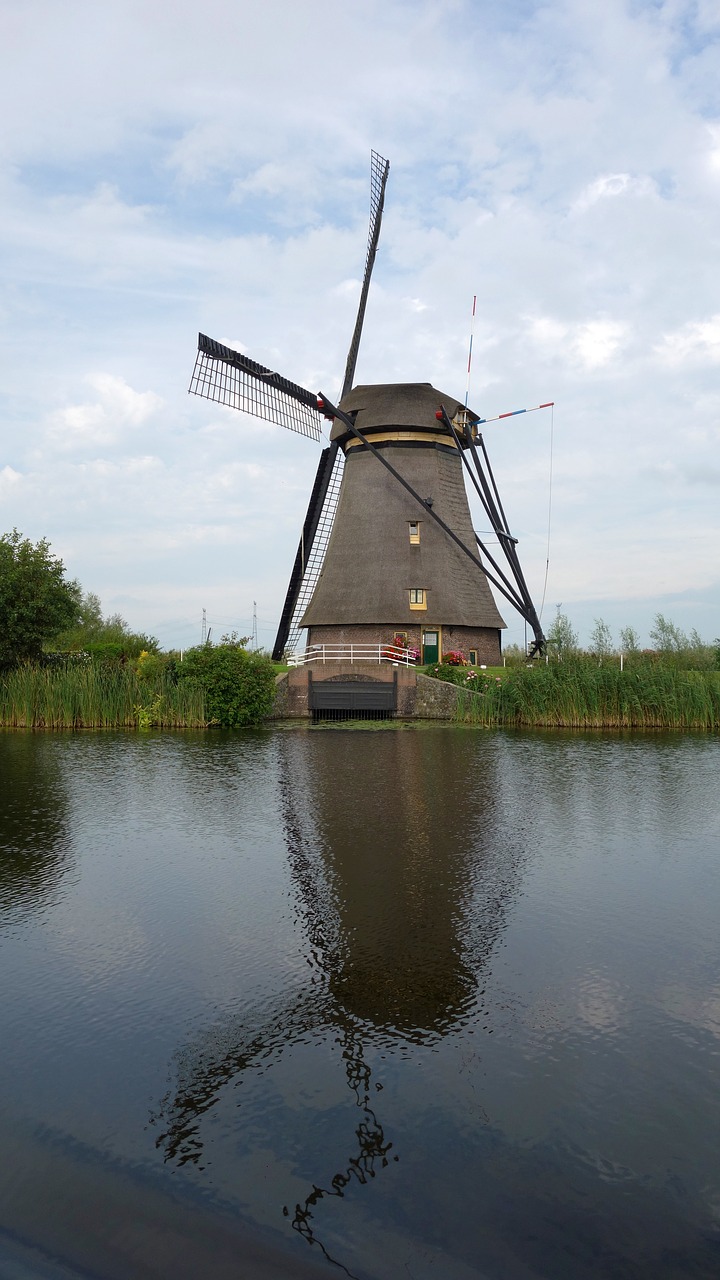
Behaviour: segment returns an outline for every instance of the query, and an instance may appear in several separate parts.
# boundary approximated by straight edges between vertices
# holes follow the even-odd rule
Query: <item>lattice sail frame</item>
[[[344,468],[344,455],[342,449],[338,449],[314,538],[305,560],[302,579],[294,606],[285,648],[288,653],[294,653],[299,650],[304,638],[300,623],[304,613],[309,604],[322,569],[337,509]]]
[[[364,273],[356,321],[348,353],[341,395],[341,400],[351,389],[353,384],[370,282],[378,245],[384,205],[385,190],[390,168],[389,161],[372,150],[371,155],[371,192],[369,230]]]
[[[316,395],[217,341],[199,333],[197,356],[188,392],[209,400],[272,422],[319,442],[322,436],[323,416],[319,410]],[[294,601],[292,597],[292,579],[283,615],[287,617],[289,604],[292,609],[287,637],[281,642],[282,621],[274,649],[293,650],[299,645],[302,635],[299,623],[311,598],[321,571],[337,508],[345,457],[341,449],[336,454],[316,529],[309,546],[305,548],[302,538],[298,554],[302,560],[302,577]],[[364,272],[356,321],[347,359],[341,397],[352,388],[371,276],[378,246],[390,162],[372,150],[371,157],[371,190],[369,231]]]
[[[223,405],[272,422],[319,442],[321,438],[322,416],[318,409],[316,395],[235,351],[200,333],[198,337],[198,351],[188,392]]]

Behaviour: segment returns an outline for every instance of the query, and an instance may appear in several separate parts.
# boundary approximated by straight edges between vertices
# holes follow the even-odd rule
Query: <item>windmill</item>
[[[371,203],[368,245],[359,305],[338,406],[201,333],[189,392],[278,424],[318,442],[325,422],[331,422],[330,439],[320,458],[280,620],[272,657],[277,661],[298,647],[302,630],[308,630],[307,646],[401,643],[418,651],[424,662],[437,661],[446,649],[460,649],[472,662],[499,662],[502,621],[488,582],[514,607],[534,630],[533,653],[543,652],[544,636],[524,578],[481,434],[479,415],[425,382],[355,386],[354,377],[371,277],[379,239],[389,162],[373,151],[371,161]],[[501,554],[496,557],[474,530],[463,478],[465,469],[489,520]]]

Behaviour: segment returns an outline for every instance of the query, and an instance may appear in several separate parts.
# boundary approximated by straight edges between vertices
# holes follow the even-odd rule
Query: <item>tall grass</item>
[[[152,685],[140,678],[133,666],[91,664],[71,665],[56,668],[24,666],[0,675],[0,724],[7,727],[62,729],[129,727],[201,727],[207,723],[202,691],[187,681],[176,683],[160,674]]]
[[[469,723],[503,726],[696,729],[713,730],[720,728],[720,672],[684,671],[662,666],[648,666],[622,672],[616,667],[578,661],[513,669],[500,681],[488,680],[478,693],[459,689],[457,719]]]

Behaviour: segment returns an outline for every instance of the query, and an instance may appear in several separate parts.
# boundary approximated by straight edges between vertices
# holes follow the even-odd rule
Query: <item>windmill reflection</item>
[[[180,1055],[178,1085],[154,1119],[163,1128],[157,1143],[167,1161],[201,1164],[203,1156],[202,1117],[218,1102],[221,1089],[250,1069],[267,1070],[288,1048],[312,1035],[333,1032],[358,1112],[353,1151],[343,1166],[287,1213],[299,1234],[314,1242],[313,1209],[324,1196],[341,1196],[351,1180],[364,1184],[397,1157],[378,1114],[382,1094],[367,1059],[369,1046],[393,1049],[436,1042],[475,1016],[478,982],[503,925],[508,900],[516,892],[520,859],[505,842],[496,801],[499,784],[497,758],[489,753],[482,778],[470,777],[463,749],[468,740],[462,732],[327,731],[277,735],[280,796],[298,929],[302,932],[309,979],[294,996],[255,1011],[252,1028],[236,1021]]]

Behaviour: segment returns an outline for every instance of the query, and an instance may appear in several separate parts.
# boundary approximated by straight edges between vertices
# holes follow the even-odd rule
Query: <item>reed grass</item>
[[[202,690],[186,681],[175,683],[161,673],[150,687],[130,665],[89,664],[64,666],[59,668],[22,666],[0,676],[0,725],[7,727],[47,729],[182,727],[202,727],[207,723]]]
[[[682,671],[670,667],[654,666],[621,672],[617,667],[578,662],[510,669],[501,681],[489,680],[480,692],[459,689],[456,718],[463,722],[497,726],[589,728],[644,728],[717,730],[720,726],[720,673],[707,671]]]

